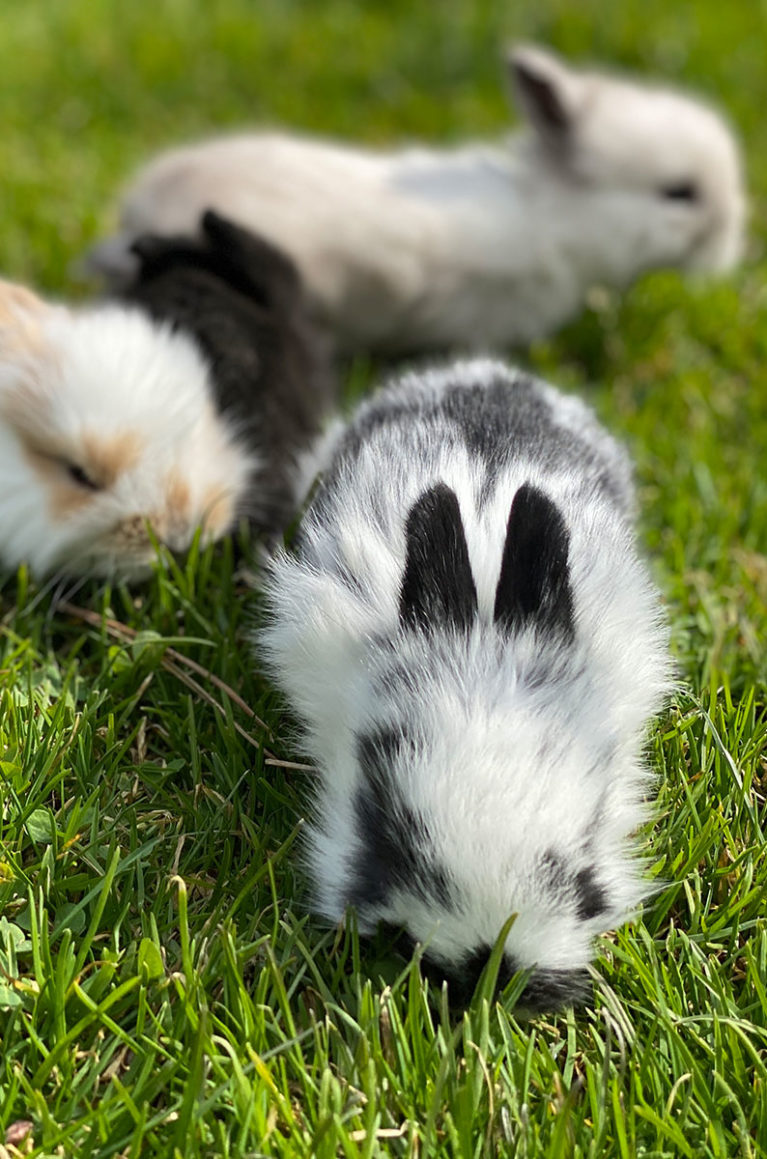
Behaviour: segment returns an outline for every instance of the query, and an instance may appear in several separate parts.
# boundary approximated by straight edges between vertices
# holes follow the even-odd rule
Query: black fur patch
[[[495,620],[509,632],[533,624],[543,631],[557,633],[569,640],[574,636],[574,611],[568,564],[569,534],[563,518],[557,507],[542,491],[526,483],[517,492],[511,506],[494,611]]]
[[[520,1010],[532,1015],[550,1012],[569,1005],[580,1005],[585,999],[589,984],[589,975],[585,969],[577,970],[535,970],[529,979],[519,1002]]]
[[[279,533],[294,513],[292,464],[296,453],[317,436],[336,392],[328,342],[313,320],[293,261],[269,242],[208,211],[202,218],[201,236],[140,237],[134,245],[140,266],[134,281],[119,294],[120,299],[193,338],[207,360],[218,410],[229,417],[261,461],[246,512],[258,529]]]
[[[240,275],[247,291],[274,310],[293,311],[303,304],[303,290],[300,275],[292,258],[265,238],[241,227],[211,209],[202,214],[201,224],[203,232],[220,262],[224,264],[224,275],[233,281]]]
[[[520,450],[523,442],[545,441],[537,436],[550,432],[551,425],[550,412],[531,381],[523,377],[510,382],[504,379],[487,385],[479,384],[453,387],[445,393],[443,406],[447,416],[457,427],[469,452],[483,461],[490,477],[494,478],[510,459],[509,444],[511,440],[516,453]]]
[[[389,922],[380,922],[377,932],[389,941],[393,950],[405,958],[411,958],[417,949],[417,942],[408,931]]]
[[[519,1000],[518,1009],[531,1015],[550,1012],[579,1001],[584,993],[588,980],[587,971],[571,970],[534,970],[530,976]],[[451,1005],[466,1007],[471,1000],[482,973],[488,962],[492,949],[491,945],[483,944],[451,970],[445,969],[443,965],[428,961],[428,951],[422,967],[429,978],[438,985],[447,977]],[[511,955],[505,953],[501,960],[494,993],[499,993],[506,987],[520,967]]]
[[[540,859],[540,872],[547,891],[555,897],[567,891],[569,883],[569,876],[564,859],[556,850],[549,848]]]
[[[492,383],[459,382],[430,399],[420,395],[389,398],[384,392],[379,403],[367,408],[344,435],[338,449],[338,457],[325,478],[330,486],[338,474],[338,463],[355,459],[363,446],[372,440],[378,430],[391,427],[409,431],[427,427],[439,427],[441,439],[445,438],[446,426],[471,454],[482,461],[486,470],[478,498],[481,507],[492,494],[501,468],[513,458],[533,446],[543,462],[558,460],[566,454],[573,458],[573,437],[563,435],[552,422],[550,412],[533,381],[520,375],[511,379],[503,377]]]
[[[449,626],[468,631],[477,612],[477,598],[458,501],[454,492],[441,482],[423,493],[410,510],[406,527],[406,563],[400,591],[400,620],[405,627],[427,629],[439,626]]]
[[[261,236],[244,229],[209,209],[203,214],[200,224],[204,241],[190,237],[165,237],[154,235],[142,235],[130,247],[140,260],[142,277],[147,278],[182,265],[209,272],[233,290],[261,304],[263,308],[290,312],[298,307],[302,300],[302,289],[298,271],[291,258]]]
[[[478,472],[476,503],[481,511],[491,499],[508,463],[530,457],[543,472],[555,471],[564,465],[578,467],[579,479],[576,489],[584,494],[601,493],[627,514],[625,484],[615,475],[603,453],[575,431],[554,421],[550,405],[536,381],[522,374],[500,374],[492,382],[473,381],[464,375],[443,391],[394,394],[385,391],[360,413],[342,437],[315,500],[315,511],[321,520],[334,507],[339,482],[347,477],[348,466],[356,461],[364,446],[377,443],[378,433],[393,429],[401,433],[403,455],[424,456],[424,448],[432,442],[436,445],[463,444],[483,469]]]
[[[533,970],[516,1007],[521,1014],[532,1015],[551,1012],[571,1004],[577,1005],[583,1001],[588,989],[588,972],[584,970]],[[481,974],[488,962],[492,949],[489,944],[483,944],[452,968],[429,958],[428,951],[421,961],[421,971],[438,989],[447,980],[450,1006],[456,1009],[468,1006],[474,994]],[[407,930],[400,930],[387,924],[381,928],[392,941],[392,948],[406,958],[413,957],[417,942]],[[504,954],[501,960],[495,989],[496,994],[503,990],[520,968],[512,955]]]
[[[576,913],[579,919],[586,920],[599,916],[607,910],[607,897],[605,889],[597,882],[594,866],[588,866],[578,872],[575,876],[575,884],[578,901]]]
[[[449,874],[437,861],[433,853],[430,834],[425,820],[404,801],[393,772],[393,764],[402,746],[408,744],[407,738],[394,729],[383,729],[358,739],[358,758],[363,779],[354,803],[361,852],[352,867],[353,883],[348,901],[358,907],[385,905],[392,892],[399,888],[448,908],[453,904]]]
[[[596,869],[592,864],[574,873],[569,869],[565,858],[554,849],[548,849],[540,860],[540,871],[546,888],[553,898],[561,900],[575,895],[576,903],[576,914],[579,919],[586,920],[596,917],[607,910],[607,895],[605,889],[596,879]]]
[[[459,963],[455,969],[447,973],[449,991],[451,1002],[464,1006],[470,1002],[482,973],[488,963],[492,948],[489,944],[483,944]],[[504,954],[501,959],[496,983],[495,992],[500,992],[510,981],[518,967],[509,956]]]

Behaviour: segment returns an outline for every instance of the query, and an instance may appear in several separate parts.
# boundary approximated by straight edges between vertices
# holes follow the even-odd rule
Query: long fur
[[[665,266],[689,270],[726,270],[739,258],[743,241],[744,195],[738,148],[726,122],[708,106],[680,93],[572,68],[542,48],[518,47],[509,55],[508,68],[526,126],[498,145],[469,144],[451,149],[409,148],[386,153],[270,131],[226,137],[170,151],[141,170],[123,196],[120,233],[95,248],[85,265],[118,280],[131,265],[130,244],[138,234],[192,232],[207,205],[264,235],[293,256],[319,313],[348,349],[372,349],[392,353],[444,347],[482,348],[532,340],[555,329],[578,311],[593,284],[624,287],[646,270]]]
[[[309,830],[307,855],[316,911],[335,922],[354,904],[361,930],[370,932],[381,922],[402,928],[459,994],[472,985],[509,915],[517,914],[506,943],[502,977],[519,968],[531,969],[526,1004],[540,1008],[570,1001],[578,992],[596,935],[627,919],[646,890],[629,838],[646,815],[643,801],[650,785],[640,756],[648,718],[660,708],[669,679],[666,631],[656,591],[638,554],[632,524],[634,498],[628,457],[582,402],[497,362],[478,360],[406,376],[361,406],[336,441],[293,553],[275,557],[267,588],[268,621],[259,636],[260,655],[305,727],[305,748],[320,772]]]
[[[216,407],[209,367],[193,340],[131,306],[103,304],[74,308],[49,304],[23,288],[0,282],[0,559],[7,568],[26,561],[37,575],[52,572],[136,575],[145,571],[155,554],[147,527],[173,549],[185,550],[199,526],[205,540],[217,538],[234,524],[255,466],[254,456]]]

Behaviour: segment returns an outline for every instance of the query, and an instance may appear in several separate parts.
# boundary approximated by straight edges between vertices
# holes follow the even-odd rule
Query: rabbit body
[[[682,94],[573,68],[541,48],[516,48],[508,62],[527,126],[499,145],[470,144],[452,149],[408,148],[385,153],[275,132],[234,135],[173,150],[150,163],[134,180],[123,198],[120,233],[95,248],[85,265],[118,280],[130,266],[130,241],[142,232],[173,233],[195,231],[201,211],[209,205],[277,243],[296,260],[320,317],[332,326],[342,347],[397,353],[444,347],[484,348],[533,340],[555,329],[580,310],[588,289],[597,283],[623,288],[646,270],[662,267],[723,271],[735,262],[742,248],[744,198],[738,151],[732,133],[715,111]]]
[[[385,922],[425,946],[425,956],[460,995],[470,990],[507,918],[517,915],[507,939],[501,977],[529,968],[525,1002],[531,1009],[557,1005],[577,995],[595,935],[625,920],[646,890],[627,839],[643,818],[647,775],[640,758],[645,724],[661,703],[669,678],[665,629],[657,595],[634,545],[632,476],[627,456],[580,401],[496,362],[473,361],[406,377],[361,406],[338,441],[301,530],[296,553],[276,556],[267,589],[268,620],[258,639],[266,664],[305,728],[305,748],[320,770],[306,847],[316,910],[336,922],[352,904],[364,933]]]

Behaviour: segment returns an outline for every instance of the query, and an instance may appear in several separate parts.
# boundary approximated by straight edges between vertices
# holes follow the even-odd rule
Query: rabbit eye
[[[671,183],[662,187],[660,191],[662,197],[668,200],[681,201],[693,203],[699,199],[699,190],[695,183],[690,181],[680,181]]]
[[[71,479],[79,486],[94,491],[98,491],[102,489],[87,473],[82,467],[76,464],[67,464],[67,471]]]

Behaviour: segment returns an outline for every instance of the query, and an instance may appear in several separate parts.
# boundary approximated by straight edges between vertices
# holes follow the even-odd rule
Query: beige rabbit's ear
[[[42,345],[42,318],[52,307],[42,299],[28,289],[15,283],[0,279],[0,358],[28,354],[40,354]]]
[[[542,137],[551,140],[561,141],[575,127],[585,102],[587,85],[583,77],[553,53],[539,46],[518,44],[507,49],[506,63],[521,112]]]
[[[33,314],[42,312],[49,308],[43,299],[27,288],[16,283],[0,278],[0,316],[5,316],[13,312],[22,312]]]
[[[23,286],[0,279],[0,414],[4,422],[9,424],[23,441],[38,440],[38,434],[44,434],[48,426],[49,401],[45,390],[39,384],[47,380],[46,369],[50,362],[52,351],[44,321],[56,308]]]

